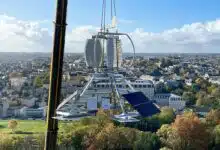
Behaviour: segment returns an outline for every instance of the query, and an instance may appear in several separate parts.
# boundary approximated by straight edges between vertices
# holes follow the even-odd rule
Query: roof
[[[171,93],[156,93],[155,96],[171,96]]]
[[[156,96],[160,96],[173,97],[179,98],[182,97],[172,93],[158,93],[154,95]]]
[[[211,109],[208,107],[195,107],[194,111],[199,112],[209,112]]]

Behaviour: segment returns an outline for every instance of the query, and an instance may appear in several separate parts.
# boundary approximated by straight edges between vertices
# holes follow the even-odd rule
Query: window
[[[146,88],[148,86],[144,85],[143,84],[143,88]]]

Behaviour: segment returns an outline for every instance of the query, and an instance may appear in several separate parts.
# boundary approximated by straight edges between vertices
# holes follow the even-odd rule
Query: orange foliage
[[[175,121],[172,125],[172,128],[174,128],[179,136],[180,136],[181,140],[184,145],[184,146],[188,146],[186,148],[198,149],[203,150],[207,149],[208,145],[209,137],[209,135],[207,131],[205,126],[194,113],[190,112],[189,113],[179,116],[176,117]]]
[[[220,123],[219,120],[220,122],[220,110],[212,110],[207,114],[206,119],[206,121],[208,125],[213,125],[214,126]]]

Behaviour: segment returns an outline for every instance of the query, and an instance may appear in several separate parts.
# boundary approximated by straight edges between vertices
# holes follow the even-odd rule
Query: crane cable
[[[104,31],[105,33],[105,23],[106,9],[106,0],[103,0],[102,6],[102,10],[101,21],[101,31]]]
[[[105,25],[106,19],[105,21],[106,17],[106,0],[103,0],[102,4],[102,8],[101,21],[101,31],[105,32],[106,30],[106,23]],[[110,15],[112,21],[114,16],[115,18],[116,16],[116,0],[112,0],[110,1],[111,5],[109,6],[111,6],[110,10],[111,14]]]
[[[101,21],[101,31],[102,31],[104,27],[103,28],[104,24],[104,17],[105,13],[104,15],[105,9],[105,0],[103,0],[102,7]]]

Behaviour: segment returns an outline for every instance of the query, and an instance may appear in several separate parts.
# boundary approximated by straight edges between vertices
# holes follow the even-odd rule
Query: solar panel
[[[134,92],[132,93],[124,94],[123,96],[133,107],[133,108],[139,112],[141,116],[146,117],[151,116],[160,112],[160,111],[146,96],[141,92]]]
[[[135,106],[139,104],[148,102],[150,100],[141,92],[131,92],[133,93],[124,94],[123,97],[125,97],[126,100],[133,106]]]

